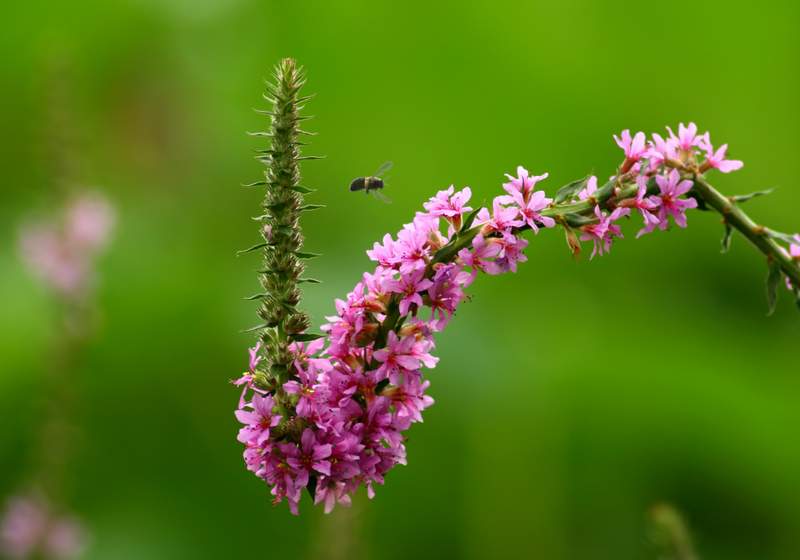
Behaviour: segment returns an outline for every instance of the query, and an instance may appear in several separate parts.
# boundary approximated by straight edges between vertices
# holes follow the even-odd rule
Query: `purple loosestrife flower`
[[[423,205],[430,216],[446,218],[451,225],[454,232],[461,228],[461,216],[473,209],[465,205],[471,197],[471,190],[468,186],[458,192],[454,192],[454,186],[451,185],[447,190],[439,191],[435,197],[433,197]]]
[[[706,158],[701,168],[701,173],[709,169],[717,169],[723,173],[727,173],[741,169],[743,166],[743,162],[739,160],[730,160],[726,158],[728,144],[723,144],[716,152],[710,140],[710,133],[706,132],[701,138],[700,146],[706,153]]]
[[[646,151],[645,134],[642,132],[637,132],[632,138],[629,129],[624,129],[621,134],[621,138],[614,135],[614,139],[617,144],[624,152],[625,156],[625,160],[620,170],[621,173],[625,173],[631,170],[634,164],[642,158]]]
[[[675,224],[682,228],[687,226],[685,210],[697,207],[697,201],[692,198],[680,198],[692,188],[692,181],[688,180],[681,181],[679,171],[672,169],[667,176],[657,175],[655,179],[661,193],[656,195],[660,202],[658,213],[659,222],[656,227],[662,230],[666,230],[668,226],[668,217],[672,216]],[[649,225],[644,228],[645,233],[652,231],[656,225]]]
[[[589,259],[593,258],[597,254],[602,255],[609,252],[614,238],[623,238],[620,227],[613,223],[618,219],[629,214],[630,210],[627,208],[617,208],[609,215],[604,212],[596,204],[594,212],[598,223],[582,226],[583,233],[580,238],[581,241],[593,241],[593,251]]]
[[[256,445],[260,446],[269,440],[270,434],[270,429],[274,427],[280,422],[281,416],[272,414],[273,409],[275,405],[274,399],[269,395],[265,396],[255,395],[250,403],[245,406],[252,410],[247,410],[244,406],[235,412],[236,418],[245,426],[240,429],[238,440],[244,443],[254,442]]]
[[[678,135],[675,135],[671,128],[666,127],[670,134],[669,139],[675,147],[683,152],[687,153],[691,152],[694,147],[701,146],[703,141],[703,137],[697,134],[698,129],[695,123],[691,122],[686,126],[682,123],[679,124],[679,130]]]
[[[633,208],[638,210],[643,219],[645,227],[637,233],[637,238],[652,231],[655,227],[659,225],[660,220],[653,212],[657,210],[662,201],[656,196],[647,196],[647,189],[648,177],[641,175],[636,178],[637,188],[637,193],[635,197],[625,200],[620,203],[620,207]]]
[[[399,280],[390,279],[385,284],[387,291],[401,294],[402,298],[399,304],[399,310],[401,315],[407,315],[412,308],[415,309],[422,307],[423,303],[421,294],[433,285],[433,282],[423,277],[425,274],[425,269],[415,269],[408,273],[401,275]]]
[[[504,190],[510,195],[517,193],[521,194],[524,200],[527,201],[533,191],[536,184],[550,176],[546,173],[538,176],[530,176],[528,170],[521,166],[517,166],[517,176],[515,177],[509,174],[505,174],[509,181],[503,184]]]
[[[578,192],[578,196],[579,200],[586,200],[592,197],[597,190],[597,176],[590,176],[587,181],[586,186]]]
[[[114,213],[109,203],[96,194],[82,194],[68,203],[55,220],[22,225],[20,236],[20,253],[31,271],[59,296],[68,300],[80,299],[92,287],[94,260],[108,243],[114,223]]]
[[[56,515],[45,500],[37,497],[24,496],[10,499],[0,522],[0,554],[13,560],[23,560],[37,558],[51,558],[55,560],[67,560],[78,557],[84,547],[86,539],[85,531],[81,524],[73,517]]]

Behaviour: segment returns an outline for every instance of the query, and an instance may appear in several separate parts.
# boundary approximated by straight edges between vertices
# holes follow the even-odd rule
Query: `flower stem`
[[[767,228],[756,223],[743,211],[741,207],[712,187],[702,175],[696,174],[693,178],[694,186],[693,190],[701,197],[706,204],[722,215],[724,221],[743,235],[772,262],[777,263],[787,277],[789,277],[795,286],[800,285],[800,264],[796,261],[771,237]]]

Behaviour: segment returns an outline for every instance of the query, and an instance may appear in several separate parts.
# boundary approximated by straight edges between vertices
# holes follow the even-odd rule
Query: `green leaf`
[[[269,327],[269,325],[267,324],[260,324],[262,325],[257,325],[253,327],[240,331],[242,333],[248,333],[257,331],[265,329]]]
[[[318,160],[325,159],[326,156],[301,156],[296,159],[299,161],[303,161]]]
[[[313,278],[301,278],[296,281],[299,283],[304,283],[321,284],[322,282],[323,281]]]
[[[256,137],[270,137],[274,136],[272,132],[265,132],[259,131],[257,132],[249,132],[245,133],[249,136]]]
[[[298,185],[289,188],[290,190],[303,194],[307,194],[315,192],[315,190],[310,188]]]
[[[312,211],[318,209],[325,208],[326,206],[325,205],[317,204],[308,204],[298,208],[298,211],[302,212],[305,211]]]
[[[322,254],[308,252],[295,252],[295,255],[300,259],[311,259],[322,256],[320,255]]]
[[[725,232],[724,230],[724,235],[722,239],[721,248],[721,253],[727,253],[730,247],[732,234],[733,230],[729,223],[726,221],[724,224]]]
[[[735,195],[728,198],[735,203],[741,203],[746,202],[752,199],[760,196],[764,196],[772,193],[775,189],[764,189],[766,190],[757,191],[748,194],[742,195]]]
[[[572,213],[564,214],[564,218],[569,225],[573,227],[580,227],[592,223],[595,219],[578,214]]]
[[[242,187],[247,187],[245,188],[253,187],[262,186],[266,185],[266,181],[264,180],[254,182],[245,184],[241,184]]]
[[[588,176],[571,182],[559,188],[555,195],[554,202],[555,204],[559,204],[572,197],[578,192],[585,187],[588,180]]]
[[[238,256],[252,252],[264,248],[268,246],[268,243],[260,243],[255,245],[244,250],[241,250],[237,252],[237,256]]]
[[[782,275],[781,269],[778,263],[773,261],[769,263],[769,270],[767,278],[767,289],[768,311],[768,315],[772,315],[775,310],[778,297],[778,289]]]
[[[254,294],[250,296],[243,298],[245,300],[249,300],[249,301],[261,299],[264,299],[270,296],[266,293],[257,293],[259,294]]]
[[[320,338],[324,338],[325,334],[311,333],[298,333],[296,334],[290,334],[289,337],[292,341],[307,342],[313,341]]]
[[[481,208],[479,207],[469,213],[464,221],[460,230],[460,232],[464,232],[471,228],[474,221]]]

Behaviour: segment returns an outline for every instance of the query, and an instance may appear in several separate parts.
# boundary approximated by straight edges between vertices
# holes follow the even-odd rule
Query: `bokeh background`
[[[17,229],[26,216],[54,205],[54,193],[67,161],[72,180],[103,191],[118,208],[114,245],[101,262],[100,327],[70,383],[81,398],[74,417],[81,434],[69,465],[67,501],[92,531],[87,559],[352,558],[450,558],[653,559],[646,514],[655,503],[670,501],[686,515],[702,559],[792,559],[800,557],[800,422],[799,313],[785,295],[773,317],[766,318],[764,259],[737,237],[729,254],[720,256],[718,216],[693,212],[688,229],[634,239],[635,224],[607,258],[572,261],[561,235],[547,232],[533,240],[518,274],[480,280],[437,347],[442,360],[431,376],[436,404],[410,433],[408,466],[395,469],[371,503],[362,495],[352,512],[325,517],[305,499],[299,519],[271,505],[266,487],[244,470],[233,411],[239,393],[227,383],[244,370],[251,337],[238,331],[256,323],[255,305],[240,298],[256,291],[256,257],[235,257],[235,251],[254,244],[260,193],[237,186],[261,176],[253,151],[263,145],[244,131],[263,129],[261,86],[279,57],[294,56],[307,68],[315,137],[308,152],[328,157],[303,166],[305,184],[320,189],[310,201],[328,206],[304,219],[308,250],[323,253],[309,268],[324,284],[306,290],[305,305],[318,323],[369,265],[364,250],[386,232],[394,232],[440,187],[471,185],[478,203],[498,194],[503,174],[521,163],[536,172],[550,171],[549,190],[589,172],[610,176],[621,156],[610,135],[624,128],[651,131],[692,119],[746,163],[741,172],[712,179],[727,194],[778,186],[776,194],[747,203],[758,219],[786,232],[800,229],[797,170],[800,118],[800,4],[790,2],[676,4],[580,1],[380,2],[370,1],[140,0],[61,2],[33,0],[11,6],[0,24],[0,162],[3,198],[0,219],[0,498],[15,492],[27,474],[53,342],[59,336],[52,299],[24,268],[17,253]],[[395,161],[387,192],[393,204],[346,192],[350,178],[372,172],[385,160]]]

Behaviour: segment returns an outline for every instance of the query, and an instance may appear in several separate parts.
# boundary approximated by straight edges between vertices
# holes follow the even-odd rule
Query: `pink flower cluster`
[[[695,198],[684,198],[692,186],[692,180],[682,180],[680,171],[703,173],[713,168],[725,173],[740,169],[743,165],[741,161],[726,159],[727,144],[715,151],[708,132],[698,136],[696,124],[691,123],[687,126],[680,123],[677,136],[670,128],[666,139],[655,132],[649,141],[642,131],[632,136],[629,130],[622,131],[620,137],[614,136],[616,142],[623,151],[625,157],[619,169],[619,177],[636,181],[638,188],[636,196],[618,201],[614,210],[607,214],[597,204],[594,210],[596,222],[582,227],[581,241],[592,241],[594,245],[592,257],[609,251],[614,239],[623,237],[620,227],[614,223],[622,218],[630,215],[632,209],[639,212],[645,225],[638,233],[637,238],[658,229],[667,230],[670,216],[677,226],[683,228],[687,225],[685,210],[698,207]],[[585,188],[578,193],[578,200],[592,200],[597,188],[597,177],[590,177]],[[652,183],[659,191],[648,195]]]
[[[43,499],[31,497],[18,497],[10,499],[0,525],[0,555],[18,560],[44,557],[58,559],[76,558],[81,551],[85,540],[84,531],[80,524],[73,518],[56,516]]]
[[[91,284],[94,258],[101,252],[109,240],[114,223],[114,212],[107,200],[96,194],[84,194],[75,199],[63,209],[62,214],[56,222],[39,222],[22,225],[20,237],[20,251],[23,258],[33,272],[54,291],[63,297],[72,298],[80,296]]]
[[[481,209],[473,222],[482,231],[449,262],[434,262],[437,251],[448,244],[461,228],[469,211],[470,188],[455,192],[452,187],[433,196],[422,211],[393,238],[388,235],[367,254],[377,265],[374,271],[366,274],[344,300],[336,300],[336,313],[322,329],[328,336],[307,345],[294,343],[296,379],[287,382],[273,395],[257,389],[251,382],[258,366],[257,349],[251,350],[250,371],[236,382],[251,390],[252,399],[242,401],[235,415],[244,426],[239,432],[247,467],[270,484],[276,503],[286,498],[292,512],[296,513],[302,490],[314,479],[314,498],[329,512],[336,503],[349,504],[351,494],[362,484],[372,497],[374,484],[383,484],[385,474],[397,464],[406,464],[405,433],[413,423],[422,422],[422,412],[435,401],[426,393],[430,382],[424,379],[423,369],[435,367],[438,359],[432,355],[434,334],[444,329],[465,297],[464,290],[481,270],[492,275],[515,270],[527,242],[514,233],[525,224],[533,229],[553,226],[556,222],[538,213],[552,202],[533,187],[542,177],[529,177],[522,167],[518,176],[504,186],[508,194],[495,199],[492,211]],[[288,421],[298,428],[299,437],[273,437],[277,425]],[[382,330],[390,319],[393,328]]]
[[[527,260],[523,252],[528,242],[519,236],[526,228],[536,232],[556,225],[553,200],[535,187],[548,175],[532,176],[521,166],[515,176],[508,175],[504,195],[496,197],[490,207],[473,212],[469,206],[470,188],[441,190],[394,238],[388,234],[366,254],[378,265],[365,275],[345,299],[336,301],[336,312],[322,328],[326,336],[309,344],[293,343],[293,377],[269,391],[257,384],[260,345],[250,350],[250,370],[234,383],[245,387],[235,416],[243,425],[237,438],[243,443],[246,467],[270,485],[275,504],[287,499],[291,511],[296,514],[303,489],[307,488],[328,513],[337,503],[349,505],[351,493],[364,484],[370,497],[394,465],[406,463],[405,434],[412,424],[422,421],[422,412],[433,403],[423,371],[435,367],[434,335],[446,327],[479,271],[494,275],[516,270],[517,263]],[[655,134],[649,143],[643,133],[624,131],[617,141],[626,154],[614,183],[614,194],[600,201],[596,177],[591,177],[574,199],[564,201],[565,214],[580,201],[589,202],[594,212],[581,227],[582,240],[594,242],[594,254],[608,252],[614,239],[623,236],[617,220],[638,210],[645,224],[639,235],[667,227],[669,216],[680,228],[686,225],[685,211],[698,205],[694,198],[684,198],[693,184],[677,171],[715,167],[726,172],[742,164],[725,160],[725,146],[714,153],[707,134],[697,137],[695,125],[681,126],[677,136],[671,133],[666,140]],[[628,194],[635,185],[637,194],[623,198],[618,196],[624,186]]]

